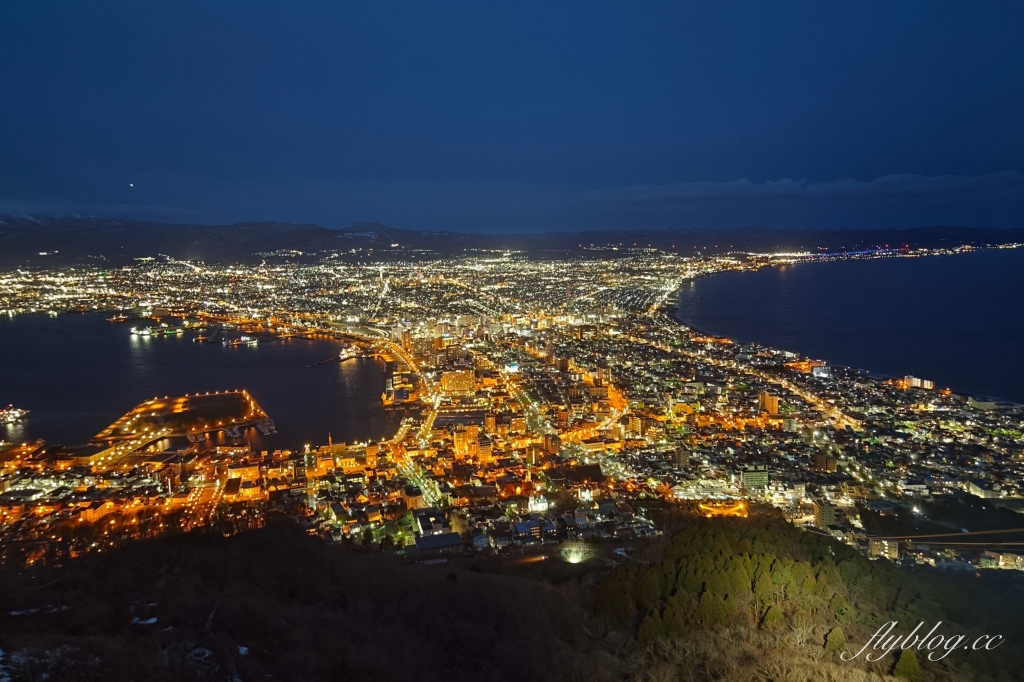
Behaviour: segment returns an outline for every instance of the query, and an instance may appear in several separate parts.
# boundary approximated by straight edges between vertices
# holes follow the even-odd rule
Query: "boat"
[[[243,335],[239,339],[233,340],[224,339],[221,343],[225,346],[230,346],[234,347],[246,345],[250,346],[254,346],[258,344],[258,338]]]
[[[16,408],[9,404],[8,408],[0,409],[0,423],[5,424],[15,423],[22,420],[30,411]]]

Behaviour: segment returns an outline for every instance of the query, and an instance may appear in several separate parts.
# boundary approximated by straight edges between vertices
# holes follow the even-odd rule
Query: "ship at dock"
[[[0,424],[10,424],[18,422],[24,419],[29,413],[29,411],[24,409],[14,408],[11,404],[5,408],[0,409]]]
[[[236,339],[232,340],[226,339],[221,340],[224,346],[236,347],[239,346],[254,346],[258,344],[258,338],[243,335]]]

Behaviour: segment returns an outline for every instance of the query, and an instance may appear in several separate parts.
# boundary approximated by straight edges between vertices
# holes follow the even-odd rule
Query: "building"
[[[443,513],[436,508],[431,507],[417,510],[413,512],[413,517],[416,529],[421,537],[451,533],[451,528],[447,519]]]
[[[251,453],[251,448],[249,444],[243,445],[226,446],[220,445],[216,446],[215,451],[217,455],[232,457],[248,457]]]
[[[815,526],[822,529],[826,529],[830,525],[835,525],[837,520],[837,507],[827,502],[822,501],[814,503],[814,520]]]
[[[1002,487],[998,484],[991,484],[987,482],[979,480],[970,480],[967,485],[967,492],[977,497],[987,499],[996,498],[1000,497],[1000,489]]]
[[[419,509],[424,507],[424,498],[422,492],[418,487],[412,486],[406,486],[403,491],[403,496],[407,509]]]
[[[762,465],[758,465],[746,469],[741,472],[741,484],[743,488],[747,489],[768,487],[769,481],[769,473],[766,467]]]
[[[882,557],[896,561],[899,557],[899,545],[898,541],[878,538],[868,538],[868,556],[873,558],[878,557]]]
[[[227,471],[227,475],[230,480],[236,478],[244,481],[255,481],[260,479],[260,469],[258,464],[254,463],[237,463],[228,466]]]
[[[561,439],[556,434],[545,434],[543,439],[544,445],[544,450],[546,454],[558,454],[561,450]]]
[[[449,393],[467,394],[475,392],[475,374],[473,370],[465,369],[460,370],[452,370],[444,372],[441,379],[441,386],[442,390]]]
[[[779,397],[767,392],[762,392],[759,396],[759,411],[766,412],[770,415],[777,415],[779,412]]]
[[[491,439],[487,436],[481,433],[478,437],[477,442],[477,457],[479,461],[485,463],[491,461],[493,444]]]
[[[683,442],[677,442],[675,446],[675,450],[674,454],[675,464],[680,468],[687,468],[689,465],[690,451]]]
[[[415,542],[415,546],[418,553],[430,555],[437,554],[456,554],[464,552],[464,544],[460,535],[453,532],[447,532],[418,538]]]
[[[907,375],[902,381],[904,388],[919,388],[929,390],[934,389],[934,382]]]
[[[479,452],[479,445],[480,429],[478,425],[463,425],[459,424],[452,433],[452,439],[454,451],[457,458],[472,457],[478,456]]]
[[[596,325],[581,325],[574,328],[573,334],[575,339],[580,340],[588,340],[596,338],[598,333],[598,329]]]
[[[838,460],[823,452],[819,452],[814,455],[813,462],[813,469],[819,473],[835,473],[837,470]]]

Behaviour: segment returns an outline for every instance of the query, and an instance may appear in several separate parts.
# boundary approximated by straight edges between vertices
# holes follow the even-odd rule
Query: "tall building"
[[[490,438],[482,433],[478,436],[477,445],[477,457],[480,462],[485,463],[492,461],[492,442]]]
[[[682,441],[676,443],[675,448],[675,462],[677,466],[684,469],[689,466],[690,450]]]
[[[759,407],[760,411],[766,412],[770,415],[777,415],[779,411],[779,400],[777,396],[767,392],[762,392],[759,397]]]
[[[556,434],[544,434],[544,450],[546,454],[558,454],[561,449],[561,439]]]
[[[469,457],[475,457],[478,453],[480,429],[478,425],[458,425],[452,433],[453,446],[456,458]]]
[[[365,451],[365,463],[366,467],[373,468],[377,467],[380,450],[380,445],[373,441],[370,441],[367,445]]]
[[[814,454],[813,465],[814,470],[819,473],[836,473],[838,462],[836,458],[830,456],[826,453],[821,452]]]
[[[823,529],[830,525],[835,525],[837,518],[837,507],[827,502],[821,501],[814,503],[814,521],[816,527]]]
[[[453,393],[473,393],[475,390],[475,375],[474,370],[455,370],[447,371],[442,374],[441,387],[443,391]]]
[[[769,473],[766,467],[762,465],[757,465],[743,470],[741,474],[741,483],[744,489],[761,488],[768,486],[769,482]]]
[[[596,325],[581,325],[574,328],[573,333],[574,337],[578,340],[588,340],[597,337],[598,329]]]

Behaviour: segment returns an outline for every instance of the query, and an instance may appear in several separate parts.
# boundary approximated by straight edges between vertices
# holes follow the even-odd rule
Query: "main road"
[[[848,426],[857,431],[863,427],[860,422],[850,417],[832,403],[802,388],[785,378],[763,372],[753,367],[732,361],[721,360],[698,353],[675,347],[633,335],[626,335],[625,338],[636,343],[656,348],[664,352],[683,356],[695,361],[719,367],[735,370],[747,375],[752,376],[785,389],[797,395],[823,414],[833,424],[841,429]]]

